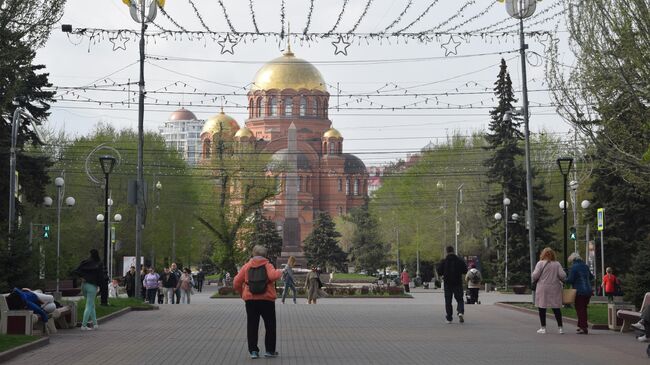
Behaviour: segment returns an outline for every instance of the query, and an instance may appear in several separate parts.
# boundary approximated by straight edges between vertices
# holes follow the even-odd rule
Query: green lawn
[[[14,335],[0,335],[0,353],[8,350],[34,341],[42,337],[39,336],[15,335]]]
[[[608,324],[607,311],[607,304],[590,304],[588,307],[588,321],[593,324]],[[562,308],[562,315],[570,318],[577,319],[577,316],[574,308]],[[537,309],[533,304],[529,303],[508,303],[510,304],[530,309],[537,310]]]
[[[354,273],[334,273],[334,283],[338,280],[357,280],[360,282],[374,282],[378,279],[376,277]],[[324,277],[325,281],[329,280],[329,278],[328,277]]]
[[[100,300],[97,296],[95,306],[97,318],[100,318],[128,307],[137,308],[151,308],[151,305],[143,303],[142,299],[132,298],[109,298],[109,306],[104,306],[100,305]],[[77,320],[80,321],[82,320],[86,302],[85,298],[77,301]]]

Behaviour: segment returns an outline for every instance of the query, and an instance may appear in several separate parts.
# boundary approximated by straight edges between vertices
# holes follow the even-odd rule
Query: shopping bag
[[[576,289],[563,289],[563,304],[574,304],[576,296]]]

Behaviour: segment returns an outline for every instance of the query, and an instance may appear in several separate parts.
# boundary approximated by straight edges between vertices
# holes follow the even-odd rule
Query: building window
[[[260,117],[266,114],[264,110],[266,106],[265,100],[262,98],[260,98],[258,102],[257,117]]]
[[[360,182],[359,179],[356,179],[354,183],[354,195],[359,195],[359,186]]]
[[[350,178],[346,179],[346,184],[345,191],[346,195],[350,195],[350,179],[348,179]]]
[[[332,142],[330,142],[329,145],[329,154],[334,154],[336,153],[335,146],[336,148],[336,143]]]
[[[307,107],[307,101],[306,97],[302,96],[300,99],[300,111],[299,115],[301,116],[305,116],[306,115]]]
[[[293,112],[293,98],[291,97],[286,97],[284,103],[284,112],[285,116],[292,116]]]
[[[320,115],[320,102],[318,98],[316,98],[314,104],[313,115],[317,116]]]
[[[341,178],[339,178],[338,181],[338,190],[339,192],[343,190],[343,182]]]
[[[254,117],[254,102],[252,98],[249,102],[249,118],[250,118]]]
[[[303,180],[303,176],[299,176],[298,179],[297,191],[300,192],[304,189],[302,189]]]
[[[277,116],[277,99],[274,97],[270,97],[269,100],[269,115],[272,116]]]
[[[310,186],[310,178],[311,177],[307,176],[305,178],[305,192],[309,192],[311,191]]]
[[[211,141],[209,140],[205,140],[203,145],[204,147],[203,152],[204,158],[209,159],[211,156]]]
[[[340,206],[337,207],[338,215],[341,216],[343,215],[343,208]]]

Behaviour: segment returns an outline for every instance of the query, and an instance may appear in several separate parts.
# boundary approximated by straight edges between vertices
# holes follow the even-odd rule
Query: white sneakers
[[[637,340],[640,342],[647,342],[648,340],[646,335],[642,335],[642,336],[637,337]]]
[[[563,328],[561,327],[559,327],[558,330],[558,334],[564,334]]]
[[[536,333],[541,334],[546,334],[546,328],[544,327],[542,327],[536,331],[538,332]]]
[[[93,330],[93,328],[85,326],[81,326],[80,330],[81,329],[83,331],[89,331]]]
[[[458,314],[459,320],[460,323],[464,323],[464,314],[462,313],[460,313]]]

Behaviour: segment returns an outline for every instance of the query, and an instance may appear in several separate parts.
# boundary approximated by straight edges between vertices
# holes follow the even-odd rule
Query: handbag
[[[577,290],[575,289],[563,289],[562,297],[563,299],[563,304],[572,304],[575,302]]]
[[[541,271],[538,279],[532,282],[531,289],[533,291],[537,290],[536,289],[536,286],[539,279],[543,273],[545,268],[548,264],[549,263],[547,260],[547,262],[543,267]]]

